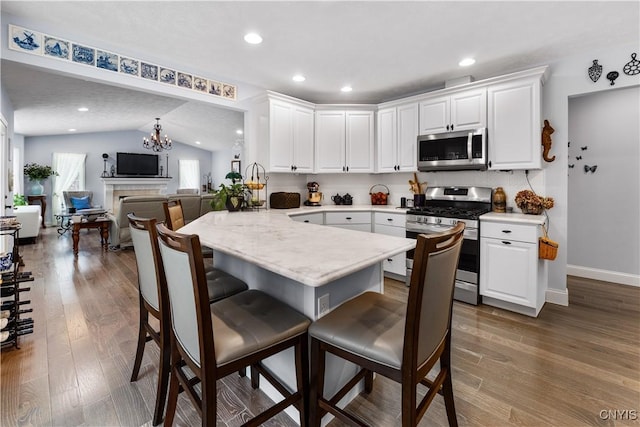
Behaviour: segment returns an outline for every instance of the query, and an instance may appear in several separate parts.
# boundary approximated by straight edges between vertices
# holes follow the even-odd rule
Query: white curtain
[[[77,185],[77,190],[85,190],[85,164],[86,154],[72,153],[53,153],[52,166],[53,170],[57,172],[59,176],[53,176],[53,193],[52,197],[53,211],[54,216],[60,214],[62,210],[63,198],[63,191],[68,190],[75,182]]]
[[[200,175],[199,160],[179,160],[179,188],[191,188],[200,189]]]

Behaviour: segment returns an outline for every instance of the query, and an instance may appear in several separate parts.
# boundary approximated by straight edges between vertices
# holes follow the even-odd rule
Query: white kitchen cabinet
[[[277,172],[313,173],[314,161],[314,110],[306,106],[280,100],[270,99],[269,104],[269,154],[269,171]]]
[[[399,237],[406,237],[405,222],[406,224],[406,214],[402,213],[394,213],[374,212],[374,221],[373,230],[375,233],[389,235]],[[383,268],[385,272],[404,277],[406,276],[406,253],[400,253],[384,261],[383,262]]]
[[[378,110],[377,135],[377,172],[417,171],[417,151],[416,144],[418,133],[418,103],[414,103],[401,106]]]
[[[484,304],[490,305],[536,317],[544,304],[547,280],[545,261],[538,259],[538,239],[541,234],[541,225],[533,223],[493,222],[482,221],[481,217],[480,240],[480,293]]]
[[[420,135],[443,133],[453,131],[459,131],[486,127],[487,119],[487,95],[486,88],[479,88],[471,90],[456,92],[452,94],[435,97],[426,99],[420,103],[419,132]]]
[[[374,115],[372,111],[316,110],[315,121],[315,173],[328,173],[351,172],[370,173],[374,171]]]
[[[488,168],[496,170],[529,169],[541,169],[541,77],[533,77],[524,79],[495,84],[488,87]]]
[[[346,211],[347,212],[325,212],[325,225],[348,229],[356,230],[360,231],[371,232],[371,211],[350,212]]]
[[[324,225],[324,216],[322,212],[317,212],[315,213],[311,213],[291,215],[292,219],[299,222],[310,223],[320,225]]]

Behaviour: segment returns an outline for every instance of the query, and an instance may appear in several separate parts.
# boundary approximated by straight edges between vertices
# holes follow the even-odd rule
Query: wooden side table
[[[74,255],[78,255],[78,247],[80,236],[80,229],[100,229],[101,243],[104,249],[108,249],[108,243],[110,219],[100,218],[93,221],[89,221],[83,222],[81,221],[72,223],[72,229],[73,249]]]
[[[27,195],[27,199],[29,204],[32,205],[36,204],[40,204],[41,208],[41,216],[42,214],[41,224],[42,228],[46,228],[45,221],[45,216],[47,204],[46,201],[46,195]]]

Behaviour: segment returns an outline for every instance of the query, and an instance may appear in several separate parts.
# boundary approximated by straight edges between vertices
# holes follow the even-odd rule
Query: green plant
[[[241,182],[235,182],[242,179],[241,173],[231,172],[224,177],[231,180],[233,184],[226,185],[222,182],[219,186],[219,190],[213,192],[214,197],[211,203],[212,208],[215,210],[223,210],[227,208],[227,201],[233,197],[243,200],[245,196],[245,187]]]
[[[59,174],[50,167],[52,166],[44,165],[40,165],[36,163],[27,163],[24,167],[24,174],[32,181],[37,181],[49,178],[51,176],[59,176]]]
[[[27,205],[27,203],[24,195],[18,194],[14,194],[13,199],[13,205],[16,206],[23,206]]]

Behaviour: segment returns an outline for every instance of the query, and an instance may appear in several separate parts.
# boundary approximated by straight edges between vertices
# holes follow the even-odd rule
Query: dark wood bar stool
[[[464,222],[447,232],[418,236],[407,305],[379,293],[367,292],[341,305],[325,316],[313,323],[309,330],[311,338],[311,367],[310,426],[320,426],[321,418],[328,412],[349,425],[362,426],[367,425],[335,404],[361,380],[365,379],[365,392],[370,393],[373,385],[373,371],[402,384],[402,427],[416,426],[437,393],[443,393],[449,425],[457,426],[450,367],[451,321],[455,276],[463,238]],[[326,352],[360,365],[361,369],[345,386],[332,397],[324,397],[324,380]],[[429,389],[417,407],[417,387],[419,383]],[[441,369],[433,381],[426,379],[427,375],[439,360]]]
[[[157,425],[162,421],[168,388],[170,349],[169,331],[170,318],[169,301],[166,292],[162,292],[163,284],[166,280],[158,243],[155,219],[137,217],[133,214],[128,214],[129,225],[134,248],[138,275],[138,282],[140,309],[138,343],[131,378],[132,382],[137,380],[146,343],[151,340],[155,341],[160,349],[160,358],[156,399],[153,418],[153,425]],[[209,304],[248,289],[246,283],[220,270],[218,270],[207,276],[207,288]],[[159,320],[160,327],[157,332],[149,323],[149,315]],[[240,375],[244,376],[244,371],[240,371]]]
[[[253,377],[254,372],[258,372],[283,395],[284,399],[248,421],[243,425],[254,426],[260,425],[293,404],[300,412],[300,425],[307,426],[308,388],[308,339],[307,330],[310,320],[287,305],[257,290],[245,291],[209,305],[207,291],[206,278],[199,239],[197,235],[185,235],[171,231],[161,223],[157,227],[160,244],[160,251],[165,268],[166,280],[165,284],[171,307],[171,376],[165,425],[172,425],[177,405],[178,394],[181,388],[188,394],[202,418],[202,426],[216,426],[217,398],[217,380],[248,366],[252,367],[252,386],[257,388],[258,382]],[[263,360],[288,348],[294,348],[294,357],[297,389],[292,392],[261,364]],[[201,393],[193,386],[201,381]]]

